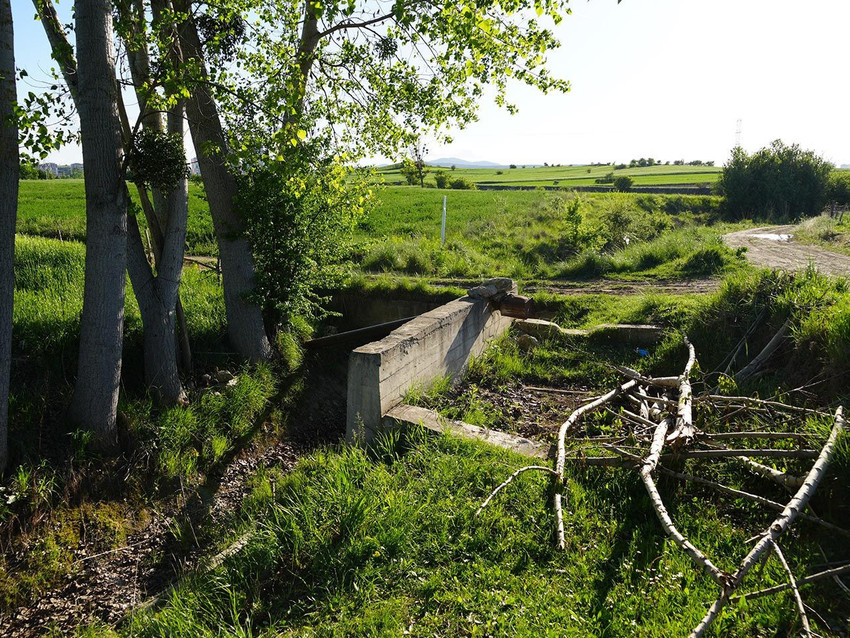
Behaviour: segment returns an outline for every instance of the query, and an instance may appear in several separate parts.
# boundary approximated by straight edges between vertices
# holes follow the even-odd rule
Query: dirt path
[[[846,277],[850,276],[850,257],[813,246],[799,244],[792,240],[797,226],[785,225],[783,226],[768,226],[738,231],[725,235],[724,239],[731,248],[747,247],[746,257],[748,261],[756,266],[793,271],[804,269],[811,263],[821,272],[829,275]]]

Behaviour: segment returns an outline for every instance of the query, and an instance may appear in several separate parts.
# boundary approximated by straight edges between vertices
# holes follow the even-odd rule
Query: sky
[[[594,162],[627,162],[633,158],[650,157],[660,161],[701,160],[724,164],[736,142],[739,119],[741,145],[751,153],[777,139],[812,150],[837,165],[850,164],[850,128],[846,111],[850,105],[850,86],[845,77],[848,58],[847,29],[850,24],[850,3],[843,0],[810,0],[804,3],[779,0],[624,0],[578,0],[570,4],[573,13],[554,29],[563,46],[548,54],[549,66],[556,75],[571,82],[571,92],[546,95],[521,85],[511,85],[508,98],[520,108],[515,116],[485,100],[480,107],[477,121],[461,131],[452,131],[453,144],[427,143],[430,158],[450,157],[507,164],[582,164]],[[31,77],[44,79],[52,63],[41,25],[33,21],[32,0],[11,0],[15,22],[17,66],[27,69]],[[80,149],[72,146],[52,155],[48,160],[66,163],[81,161]],[[60,18],[70,22],[70,0],[59,1]],[[24,82],[18,92],[33,90]]]

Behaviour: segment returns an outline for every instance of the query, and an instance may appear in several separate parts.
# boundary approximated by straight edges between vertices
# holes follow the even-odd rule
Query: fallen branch
[[[714,433],[710,434],[701,432],[697,438],[711,440],[744,439],[758,439],[781,440],[791,439],[800,441],[804,441],[811,437],[804,434],[791,432],[744,431],[740,432]]]
[[[824,579],[831,578],[850,573],[850,565],[843,565],[843,566],[830,569],[815,573],[797,580],[798,587],[805,585]],[[735,602],[741,599],[749,600],[780,592],[789,589],[790,585],[786,583],[744,594],[733,596],[729,598],[729,602]]]
[[[780,503],[764,497],[737,489],[729,487],[720,483],[689,474],[678,472],[662,466],[658,466],[657,470],[669,476],[711,487],[722,493],[724,493],[758,503],[775,510],[780,511],[784,510],[785,506]],[[850,537],[850,531],[828,522],[816,516],[801,512],[799,516],[804,519],[824,527],[842,535]]]
[[[729,575],[717,567],[697,548],[681,534],[673,522],[665,506],[652,476],[658,463],[672,418],[663,420],[657,427],[654,434],[649,454],[646,458],[640,470],[640,475],[648,493],[653,507],[665,532],[697,565],[705,569],[722,588],[728,584]]]
[[[583,405],[575,410],[561,426],[558,433],[556,465],[555,469],[556,477],[556,488],[554,498],[554,507],[556,515],[558,545],[560,549],[564,549],[565,545],[562,503],[562,494],[566,453],[565,444],[566,432],[586,413],[604,405],[623,392],[627,392],[636,385],[636,381],[632,380],[625,383],[593,401]]]
[[[476,517],[482,512],[489,503],[500,491],[506,487],[517,477],[521,474],[528,471],[543,471],[557,476],[554,470],[548,467],[542,466],[526,466],[517,470],[512,474],[504,482],[494,489],[481,505],[475,513]]]
[[[693,397],[695,402],[723,402],[734,403],[738,402],[775,408],[780,410],[825,416],[829,416],[829,414],[819,410],[786,404],[781,402],[750,397],[742,396],[731,396],[711,394],[709,395],[702,395]]]
[[[770,358],[781,345],[790,326],[791,321],[789,317],[784,323],[768,343],[754,359],[734,376],[736,383],[740,383],[745,381],[761,370]]]
[[[665,388],[673,388],[678,387],[680,377],[648,377],[643,375],[637,371],[625,366],[615,365],[613,367],[616,371],[633,380],[641,382],[643,384]]]
[[[788,578],[790,587],[793,593],[800,615],[804,634],[810,638],[811,636],[811,630],[806,612],[805,607],[798,589],[797,583],[780,547],[774,540],[772,543],[773,549],[777,557],[780,561],[785,571]]]
[[[769,479],[790,490],[799,488],[803,483],[803,479],[797,476],[791,475],[766,465],[757,462],[751,459],[747,456],[742,456],[737,459],[745,464],[755,473],[761,476]]]
[[[746,575],[777,538],[793,523],[799,512],[803,511],[814,493],[829,465],[839,434],[844,428],[843,408],[839,407],[836,411],[834,425],[828,439],[802,485],[780,514],[762,535],[761,539],[745,558],[733,576],[729,585],[723,588],[721,594],[691,634],[691,638],[698,638],[703,635],[717,617],[728,600],[730,595],[740,584]]]
[[[694,431],[692,413],[692,391],[689,376],[696,359],[695,348],[685,336],[685,342],[689,352],[689,357],[684,370],[679,379],[679,395],[677,406],[676,428],[667,437],[666,442],[672,446],[674,450],[678,452],[690,445],[694,437]]]

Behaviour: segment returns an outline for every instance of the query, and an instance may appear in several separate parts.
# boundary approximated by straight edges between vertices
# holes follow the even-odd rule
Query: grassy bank
[[[181,292],[198,375],[186,379],[190,406],[158,409],[144,391],[142,382],[141,321],[131,287],[127,287],[124,358],[120,406],[119,447],[105,455],[90,448],[90,435],[67,422],[63,415],[74,383],[84,271],[84,246],[77,242],[17,235],[16,241],[16,278],[9,424],[10,478],[2,487],[0,506],[0,614],[33,601],[44,591],[63,582],[80,567],[78,549],[107,552],[121,546],[132,533],[143,530],[152,517],[151,509],[167,508],[174,493],[188,495],[256,427],[256,420],[276,393],[281,375],[270,367],[244,367],[221,355],[224,332],[224,310],[221,289],[215,275],[192,268],[185,270]],[[198,382],[201,374],[219,368],[231,370],[235,380],[228,386]]]
[[[477,519],[473,513],[489,491],[527,461],[495,449],[448,438],[427,439],[415,433],[408,438],[386,440],[371,458],[359,450],[331,448],[304,459],[292,474],[259,473],[240,528],[249,534],[248,546],[208,573],[186,579],[159,609],[140,612],[120,634],[138,636],[258,636],[449,635],[670,636],[687,635],[717,595],[717,588],[662,533],[639,480],[634,473],[568,468],[567,549],[563,552],[553,549],[549,481],[538,475],[523,475]],[[667,496],[686,536],[697,539],[718,564],[729,567],[740,559],[747,537],[767,524],[773,516],[741,502],[722,504],[699,488],[684,487]],[[770,635],[792,631],[797,617],[788,594],[729,607],[717,625],[717,636]],[[831,543],[817,531],[803,524],[791,568],[821,560],[816,543]],[[807,588],[806,601],[831,618],[840,617],[845,605],[828,584]],[[758,581],[766,585],[786,582],[778,561],[768,560]],[[727,468],[722,479],[733,480],[734,473]]]

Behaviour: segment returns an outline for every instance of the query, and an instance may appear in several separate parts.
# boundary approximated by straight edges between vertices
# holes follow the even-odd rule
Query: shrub
[[[827,202],[829,177],[833,166],[811,151],[804,151],[797,145],[786,146],[780,139],[750,156],[740,146],[733,149],[731,159],[724,167],[717,186],[719,192],[725,199],[726,212],[737,218],[751,216],[788,218],[799,215],[811,216],[819,213]]]
[[[466,179],[462,177],[460,177],[450,181],[450,188],[458,190],[470,190],[475,189],[475,184]]]
[[[444,189],[448,187],[449,182],[449,178],[445,171],[436,171],[434,175],[436,187],[440,189]]]
[[[834,171],[829,178],[827,193],[829,201],[839,205],[845,205],[850,204],[850,172],[840,172]]]
[[[624,175],[620,176],[613,180],[614,189],[619,192],[628,192],[631,188],[633,184],[633,180],[629,177]]]

